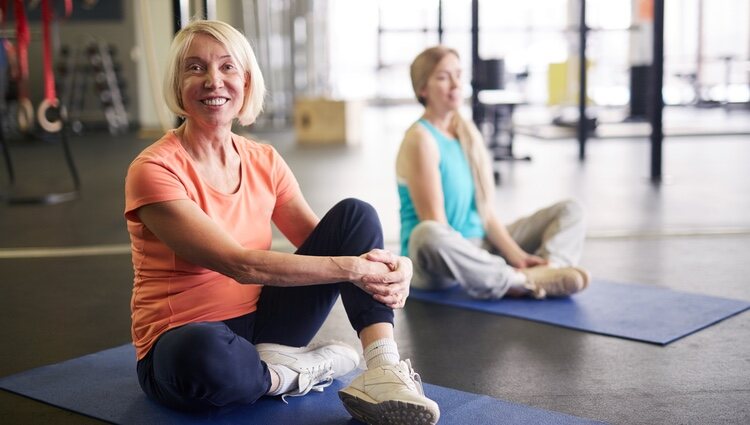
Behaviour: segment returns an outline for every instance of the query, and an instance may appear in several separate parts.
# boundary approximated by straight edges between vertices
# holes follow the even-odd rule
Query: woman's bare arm
[[[418,216],[420,220],[433,220],[447,225],[447,220],[444,205],[444,198],[439,168],[440,157],[438,148],[432,136],[419,126],[415,125],[407,131],[399,151],[397,159],[397,175],[405,181]]]
[[[348,281],[364,286],[362,280],[365,276],[391,272],[385,264],[353,256],[331,257],[304,256],[264,250],[253,250],[244,248],[205,214],[199,207],[189,200],[177,200],[151,204],[138,208],[137,213],[144,225],[179,256],[189,262],[216,271],[232,278],[241,283],[251,283],[280,286],[290,286]]]

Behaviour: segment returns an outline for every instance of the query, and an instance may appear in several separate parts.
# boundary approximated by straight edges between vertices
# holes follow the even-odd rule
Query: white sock
[[[511,287],[524,288],[527,281],[527,276],[523,273],[514,269],[510,271],[510,276],[508,277],[508,281]]]
[[[525,295],[530,291],[526,286],[529,280],[526,275],[517,270],[514,269],[508,278],[508,282],[510,286],[507,293],[512,296],[520,296]]]
[[[366,347],[364,351],[364,357],[368,369],[376,368],[385,365],[395,365],[399,363],[400,357],[395,339],[383,338],[373,342]]]
[[[274,389],[269,389],[267,395],[275,396],[285,394],[298,386],[298,378],[299,374],[293,370],[283,365],[277,365],[267,364],[268,367],[271,373],[276,373],[279,378],[278,386]]]

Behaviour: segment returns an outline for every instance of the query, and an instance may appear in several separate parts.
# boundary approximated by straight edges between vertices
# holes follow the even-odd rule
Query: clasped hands
[[[382,249],[374,249],[361,255],[360,258],[368,261],[371,265],[370,272],[363,275],[356,285],[372,295],[375,300],[384,304],[392,309],[403,308],[408,297],[410,284],[413,272],[412,263],[408,257],[399,256]]]

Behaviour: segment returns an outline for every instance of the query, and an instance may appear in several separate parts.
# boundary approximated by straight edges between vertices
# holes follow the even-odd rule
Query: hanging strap
[[[30,35],[27,17],[25,12],[25,8],[23,0],[15,0],[16,35],[18,48],[19,64],[19,68],[22,79],[28,79],[28,46],[30,42]]]
[[[6,22],[7,18],[7,13],[8,9],[7,0],[0,0],[0,24],[4,24]]]
[[[33,106],[28,96],[27,86],[29,74],[28,63],[28,48],[30,41],[30,33],[23,0],[15,0],[14,7],[16,22],[16,34],[19,76],[18,89],[18,109],[17,120],[19,128],[24,132],[30,128],[34,118]]]
[[[52,59],[52,47],[50,37],[50,29],[53,17],[52,7],[49,0],[42,0],[41,6],[42,10],[43,75],[44,79],[44,99],[40,104],[37,111],[37,118],[40,125],[44,130],[54,133],[62,130],[62,111],[56,93]],[[54,121],[50,121],[46,115],[48,110],[54,108],[56,115]]]

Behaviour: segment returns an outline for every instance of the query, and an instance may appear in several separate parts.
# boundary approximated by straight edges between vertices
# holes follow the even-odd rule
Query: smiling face
[[[249,80],[237,62],[222,44],[214,38],[205,34],[196,34],[186,51],[181,70],[181,88],[180,93],[183,107],[190,122],[204,126],[231,126],[232,121],[238,114],[243,105],[245,90],[249,89]]]
[[[420,92],[420,96],[425,100],[427,107],[443,111],[446,110],[457,110],[460,106],[463,100],[461,86],[461,79],[462,69],[458,57],[453,54],[447,54],[436,66],[427,81],[425,85]]]

